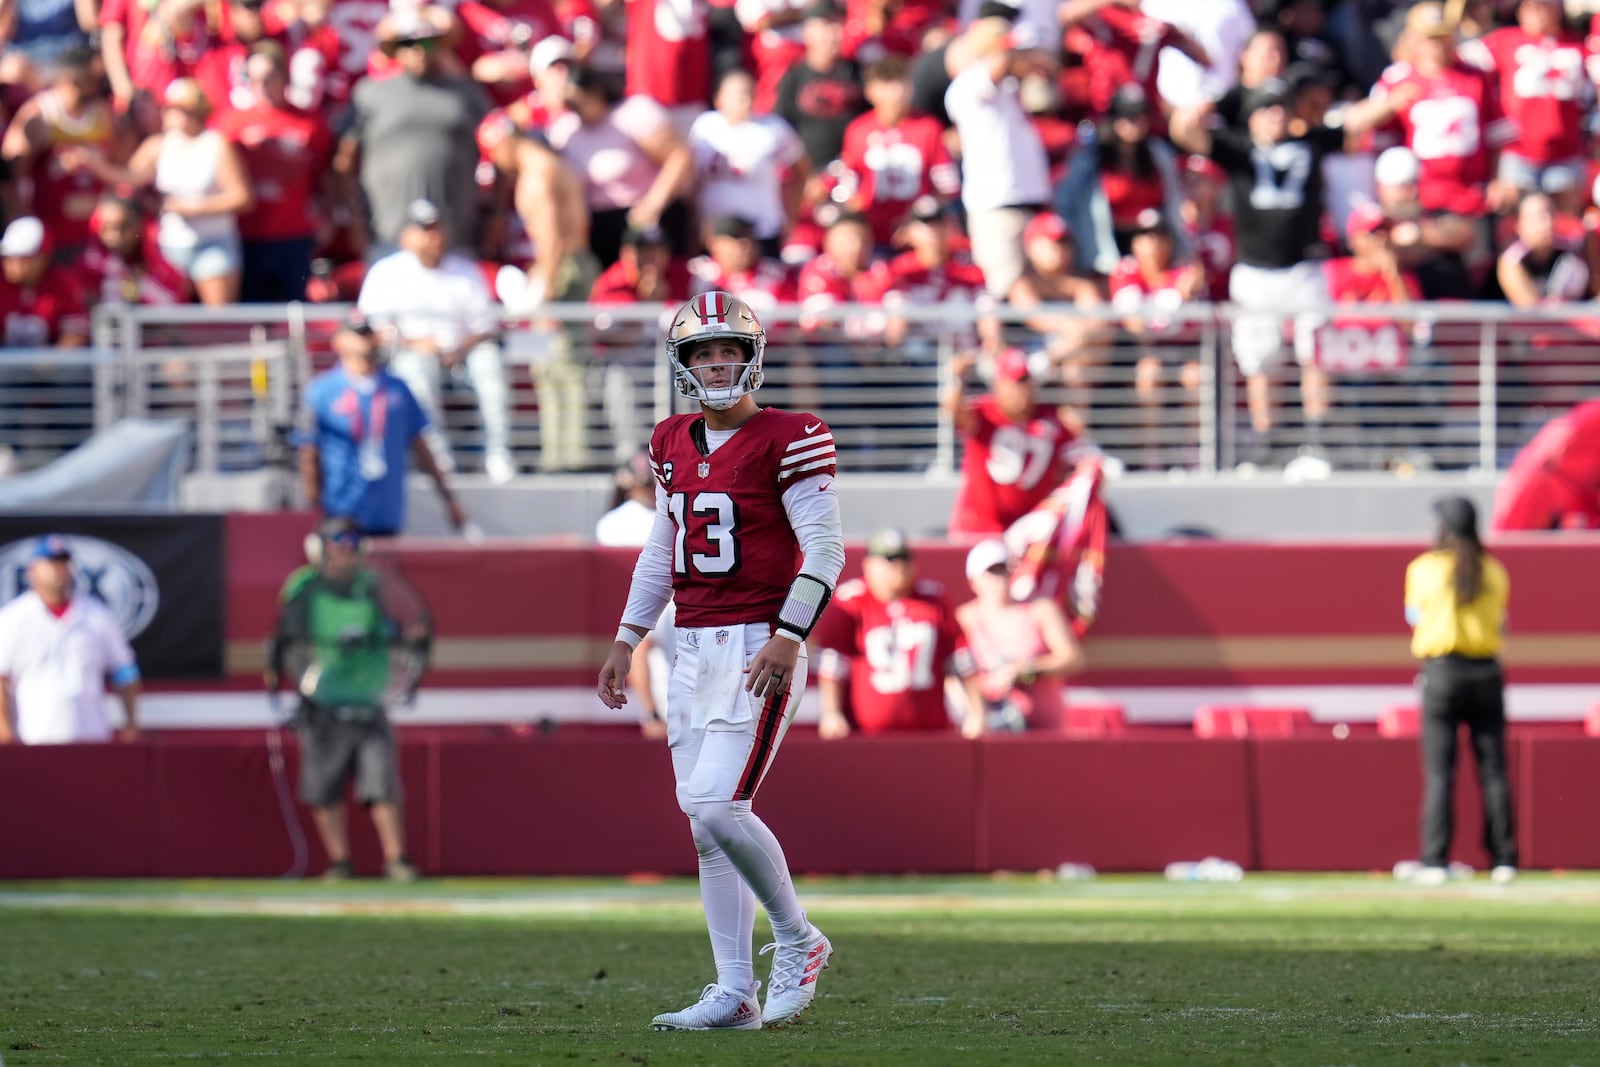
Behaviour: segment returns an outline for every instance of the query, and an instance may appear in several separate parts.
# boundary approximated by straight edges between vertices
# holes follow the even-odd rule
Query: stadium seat
[[[1384,709],[1378,716],[1377,725],[1380,736],[1387,738],[1416,738],[1420,732],[1420,708],[1416,705],[1396,705]]]
[[[1274,707],[1243,705],[1206,705],[1197,709],[1194,721],[1194,733],[1200,738],[1288,737],[1311,728],[1312,721],[1309,709],[1302,707]]]
[[[1115,704],[1098,705],[1068,705],[1063,718],[1062,732],[1068,736],[1078,738],[1098,738],[1120,736],[1126,732],[1125,708],[1121,705]]]

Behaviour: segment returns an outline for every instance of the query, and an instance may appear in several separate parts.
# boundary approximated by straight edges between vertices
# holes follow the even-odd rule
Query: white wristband
[[[636,649],[642,641],[644,636],[628,626],[620,626],[615,641],[627,644],[630,649]]]

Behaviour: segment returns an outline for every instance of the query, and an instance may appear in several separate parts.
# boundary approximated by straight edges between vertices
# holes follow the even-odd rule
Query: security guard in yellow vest
[[[1498,656],[1503,640],[1510,584],[1505,569],[1480,543],[1475,505],[1464,497],[1449,497],[1435,502],[1439,524],[1435,547],[1414,559],[1407,568],[1405,587],[1406,620],[1413,628],[1411,651],[1421,661],[1422,729],[1421,740],[1425,779],[1421,824],[1421,868],[1415,878],[1426,883],[1444,882],[1453,828],[1453,791],[1459,726],[1467,725],[1473,745],[1484,806],[1485,844],[1493,860],[1493,880],[1506,883],[1516,877],[1518,857],[1506,764],[1504,682]]]

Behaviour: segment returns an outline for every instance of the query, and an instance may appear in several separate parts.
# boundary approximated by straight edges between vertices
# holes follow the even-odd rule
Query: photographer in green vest
[[[406,855],[396,743],[385,711],[399,678],[405,700],[410,698],[425,662],[431,628],[413,593],[410,611],[394,590],[400,581],[365,564],[366,541],[351,519],[335,518],[325,521],[307,545],[311,563],[291,574],[281,591],[279,621],[269,651],[265,687],[274,700],[281,684],[290,684],[300,699],[295,721],[301,749],[300,800],[309,805],[328,859],[325,879],[342,880],[352,875],[344,798],[347,785],[353,778],[356,798],[370,810],[384,856],[386,878],[412,882],[418,874]]]

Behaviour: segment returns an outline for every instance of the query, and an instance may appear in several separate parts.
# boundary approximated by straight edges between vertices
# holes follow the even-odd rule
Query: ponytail
[[[1454,560],[1453,580],[1457,606],[1464,606],[1476,600],[1482,591],[1484,550],[1480,541],[1475,537],[1447,531],[1441,535],[1441,546],[1452,553]]]

